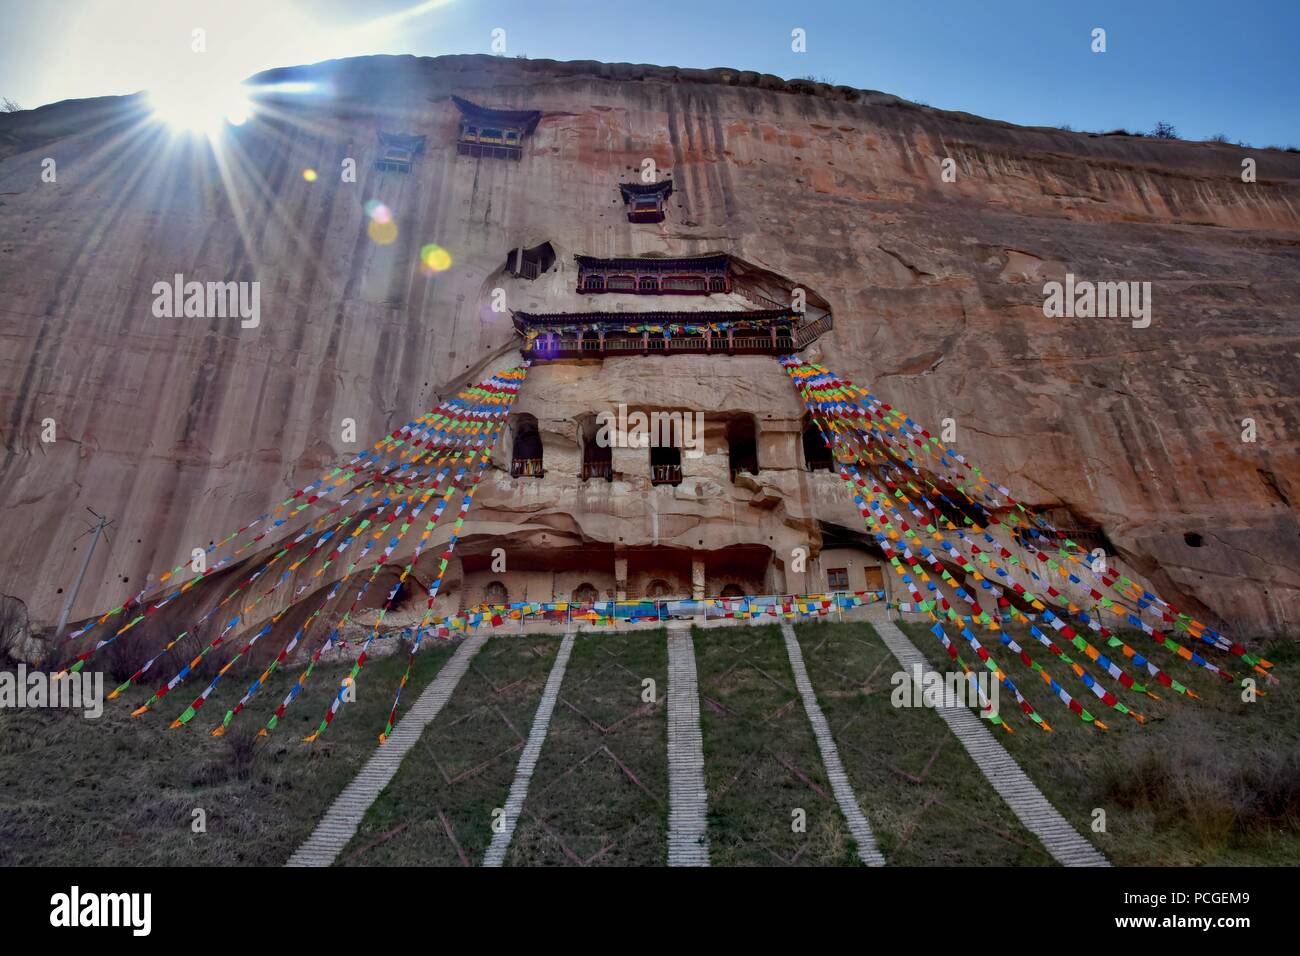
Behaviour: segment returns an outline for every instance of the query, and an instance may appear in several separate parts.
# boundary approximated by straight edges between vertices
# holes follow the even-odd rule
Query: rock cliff
[[[91,564],[73,619],[115,605],[164,571],[467,382],[519,358],[510,318],[488,307],[494,288],[525,312],[664,306],[579,298],[573,256],[684,255],[720,251],[827,302],[836,321],[810,354],[936,429],[951,418],[958,447],[1027,502],[1099,527],[1125,562],[1171,598],[1245,635],[1294,630],[1299,610],[1300,153],[1029,128],[919,106],[882,94],[726,71],[453,56],[363,58],[271,72],[257,82],[314,84],[313,92],[279,93],[215,152],[203,141],[178,142],[149,120],[141,97],[75,101],[0,117],[0,504],[6,523],[0,591],[23,598],[37,623],[56,619],[87,546],[79,519],[88,505],[118,522]],[[537,416],[548,459],[545,479],[511,479],[506,446],[482,488],[465,543],[468,556],[506,539],[518,548],[765,545],[778,557],[827,529],[861,526],[829,476],[805,473],[799,459],[799,401],[772,358],[631,357],[535,366],[516,410]],[[577,481],[581,416],[620,404],[702,410],[708,422],[704,457],[677,489],[649,488],[645,462],[615,451],[615,483]],[[259,281],[262,318],[255,329],[231,319],[155,318],[152,287],[180,273],[188,280]],[[1151,282],[1152,319],[1044,317],[1044,283],[1070,273],[1078,280]],[[518,162],[457,156],[455,95],[489,107],[542,112]],[[650,159],[675,184],[661,225],[629,224],[618,191]],[[758,420],[760,474],[731,483],[721,426],[740,413]],[[376,169],[377,130],[427,137],[409,174]],[[509,251],[547,242],[557,254],[554,268],[532,282],[508,274]],[[370,199],[392,210],[396,240],[380,245],[367,232]],[[450,252],[452,267],[433,276],[419,266],[419,249],[430,242]],[[340,439],[345,418],[355,419],[359,446]],[[357,182],[340,181],[345,159],[356,160]],[[44,159],[57,161],[57,181],[42,181]],[[1242,182],[1245,158],[1256,161],[1257,181]],[[1253,419],[1257,441],[1243,441],[1243,419]]]

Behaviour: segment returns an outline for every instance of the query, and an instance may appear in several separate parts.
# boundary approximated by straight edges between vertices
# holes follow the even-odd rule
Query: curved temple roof
[[[653,184],[635,183],[630,184],[620,183],[619,187],[625,204],[637,196],[658,195],[663,199],[669,198],[673,191],[673,184],[671,180],[664,180]]]
[[[712,253],[700,256],[684,257],[642,257],[600,258],[582,255],[575,255],[575,260],[581,269],[596,271],[618,269],[629,269],[644,272],[678,271],[684,269],[723,270],[729,268],[730,256],[724,253]]]
[[[503,110],[483,107],[452,94],[451,99],[465,118],[477,120],[482,123],[493,123],[520,128],[526,133],[531,133],[542,116],[540,111]]]

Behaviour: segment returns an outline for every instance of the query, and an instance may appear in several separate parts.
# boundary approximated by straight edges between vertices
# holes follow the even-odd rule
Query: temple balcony
[[[535,129],[541,114],[537,111],[502,110],[482,107],[454,95],[452,101],[462,114],[457,141],[457,154],[477,158],[496,158],[518,160],[522,157],[523,141]]]
[[[425,144],[425,136],[421,135],[388,132],[377,130],[378,148],[376,166],[379,170],[409,173],[416,156],[423,153]]]
[[[513,313],[514,326],[524,340],[523,354],[533,360],[597,358],[622,355],[721,354],[735,355],[756,354],[784,355],[802,350],[834,326],[830,313],[810,322],[799,313],[776,309],[720,312],[574,313],[547,314]]]
[[[664,203],[673,191],[672,181],[666,180],[659,183],[644,183],[620,184],[620,191],[627,210],[628,221],[634,223],[659,223],[665,220]]]
[[[577,291],[582,294],[619,293],[649,295],[709,295],[730,293],[732,289],[729,258],[725,253],[706,256],[665,258],[647,257],[601,259],[582,255],[575,256],[579,271]]]

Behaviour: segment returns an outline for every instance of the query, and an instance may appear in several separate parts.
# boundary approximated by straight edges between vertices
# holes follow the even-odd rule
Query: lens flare
[[[446,271],[452,265],[453,259],[449,252],[436,244],[426,244],[420,250],[420,260],[428,273],[434,274]]]
[[[302,176],[305,181],[309,182],[313,182],[317,180],[318,176],[317,172],[311,168],[307,168],[303,170]]]
[[[388,223],[392,221],[392,213],[390,209],[377,199],[371,199],[364,204],[363,209],[366,215],[373,221],[379,223]]]
[[[383,246],[389,245],[395,241],[398,235],[398,230],[396,224],[390,221],[384,221],[372,220],[367,227],[367,232],[371,240],[377,244]]]

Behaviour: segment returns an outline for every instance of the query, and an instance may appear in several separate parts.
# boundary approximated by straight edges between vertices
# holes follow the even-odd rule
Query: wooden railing
[[[539,478],[544,477],[543,459],[514,459],[511,463],[511,477],[534,477]]]
[[[765,354],[784,355],[804,349],[819,337],[834,328],[832,316],[828,314],[808,324],[775,334],[749,331],[743,334],[714,333],[707,335],[666,336],[648,333],[599,335],[595,332],[586,332],[581,336],[544,333],[537,337],[527,354],[540,358],[578,358],[614,354]]]
[[[581,474],[582,480],[597,479],[612,480],[612,462],[606,461],[585,461],[582,463]]]
[[[833,316],[828,313],[813,322],[798,327],[795,333],[796,350],[804,349],[823,334],[830,331],[833,327]]]
[[[652,465],[652,485],[677,485],[681,483],[682,477],[681,465],[664,464],[662,465]]]

